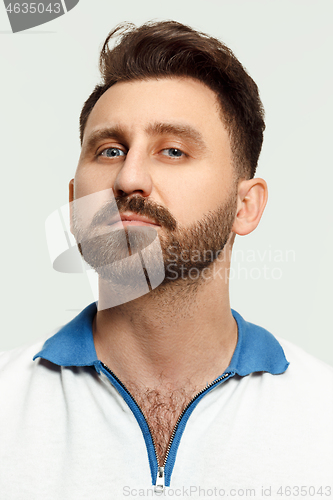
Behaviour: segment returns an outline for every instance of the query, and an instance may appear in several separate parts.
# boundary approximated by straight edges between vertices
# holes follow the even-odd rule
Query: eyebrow
[[[148,126],[145,130],[147,134],[152,136],[159,135],[174,135],[191,141],[204,150],[208,149],[206,144],[201,133],[193,127],[189,125],[176,124],[168,123],[155,123]]]
[[[161,123],[158,122],[151,124],[145,129],[145,133],[150,136],[165,135],[173,135],[179,137],[181,137],[194,143],[196,147],[200,148],[202,153],[207,151],[208,149],[201,133],[192,126],[185,124]],[[126,131],[120,126],[116,126],[112,127],[108,127],[97,130],[90,135],[84,148],[86,152],[89,152],[95,148],[100,141],[107,139],[115,139],[125,143]]]

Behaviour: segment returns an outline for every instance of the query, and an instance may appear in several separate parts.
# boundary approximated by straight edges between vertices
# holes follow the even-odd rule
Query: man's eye
[[[186,156],[184,152],[179,149],[175,148],[169,148],[162,150],[162,154],[171,158],[179,158],[183,156]]]
[[[118,148],[112,147],[113,148],[108,148],[103,150],[100,154],[100,156],[107,157],[114,157],[125,156],[125,154],[122,150]]]

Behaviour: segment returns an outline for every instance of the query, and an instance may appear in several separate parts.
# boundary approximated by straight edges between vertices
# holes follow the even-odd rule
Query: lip
[[[122,213],[110,220],[108,224],[109,225],[114,225],[116,224],[121,226],[122,225],[144,225],[159,226],[159,224],[148,218],[147,217],[135,214]]]

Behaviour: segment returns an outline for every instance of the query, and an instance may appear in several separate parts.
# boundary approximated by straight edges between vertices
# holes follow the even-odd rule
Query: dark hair
[[[217,39],[195,30],[190,27],[174,21],[151,22],[138,27],[130,23],[120,24],[108,34],[101,51],[99,67],[102,77],[102,83],[97,85],[83,107],[80,117],[80,138],[82,143],[84,131],[89,115],[99,98],[115,83],[159,77],[168,77],[185,76],[194,78],[202,82],[215,92],[221,109],[221,118],[228,131],[237,175],[241,177],[250,178],[254,177],[263,140],[264,122],[264,110],[260,99],[257,86],[238,60],[227,46]],[[108,46],[110,39],[116,35],[121,38],[111,50]]]

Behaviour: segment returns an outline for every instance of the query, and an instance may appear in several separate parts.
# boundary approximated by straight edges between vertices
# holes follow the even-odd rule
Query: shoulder
[[[259,372],[263,374],[263,377],[252,376],[252,385],[259,390],[265,388],[274,395],[274,398],[283,404],[292,407],[296,404],[306,412],[311,403],[319,408],[328,408],[333,419],[333,367],[313,356],[300,347],[285,339],[257,325],[245,321],[236,313],[235,316],[238,321],[242,344],[241,352],[236,359],[236,365],[243,369],[236,372],[241,375],[249,373],[255,374]],[[260,386],[260,379],[263,386]]]
[[[333,367],[318,359],[293,343],[282,338],[276,337],[282,348],[289,363],[287,370],[279,378],[279,380],[274,379],[274,386],[275,394],[281,396],[285,401],[289,401],[288,406],[290,409],[297,405],[302,414],[309,413],[310,406],[317,411],[317,419],[320,412],[322,417],[326,416],[329,420],[333,418]]]
[[[323,378],[333,383],[333,366],[330,365],[310,354],[300,347],[285,339],[275,335],[276,340],[280,343],[290,364],[291,371],[297,371],[301,376],[305,376],[309,379],[313,379]]]
[[[27,411],[28,406],[40,408],[40,399],[45,397],[49,392],[54,393],[54,389],[58,384],[60,368],[47,361],[38,359],[34,361],[33,358],[42,348],[45,342],[51,333],[32,343],[7,351],[0,353],[0,418],[1,426],[10,424],[8,420],[12,419],[16,413],[21,414]]]
[[[60,329],[58,328],[41,337],[37,341],[27,344],[18,347],[7,351],[0,352],[0,381],[15,373],[17,379],[20,373],[31,370],[36,364],[33,360],[34,355],[41,350],[46,340],[55,334]]]

